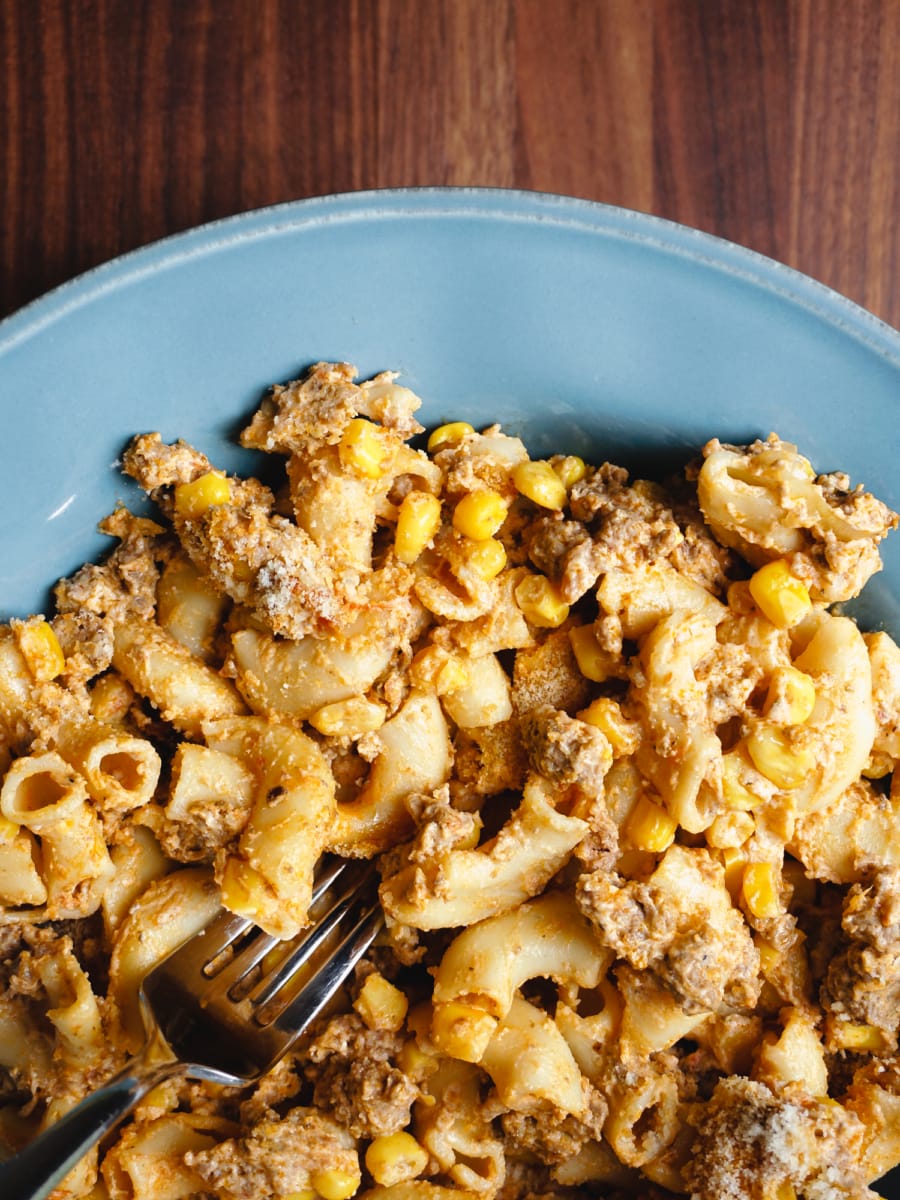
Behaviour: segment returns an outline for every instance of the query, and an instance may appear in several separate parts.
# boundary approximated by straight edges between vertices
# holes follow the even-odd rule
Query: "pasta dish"
[[[240,437],[278,479],[228,477],[196,447],[141,433],[124,452],[123,469],[156,503],[153,519],[119,508],[101,524],[115,548],[55,586],[55,611],[0,626],[0,1159],[15,1153],[114,1073],[143,1045],[139,984],[152,965],[204,925],[221,904],[284,940],[308,925],[314,867],[324,854],[376,860],[386,927],[342,998],[264,1078],[244,1088],[173,1078],[143,1098],[131,1119],[73,1170],[53,1196],[97,1200],[562,1200],[586,1195],[707,1200],[862,1200],[900,1158],[900,650],[887,632],[863,632],[840,610],[880,567],[879,544],[899,518],[843,473],[818,474],[795,446],[773,435],[743,447],[711,440],[677,478],[661,485],[564,453],[537,460],[511,432],[454,421],[426,432],[415,417],[421,401],[389,372],[361,382],[348,364],[319,363],[297,381],[270,389]]]

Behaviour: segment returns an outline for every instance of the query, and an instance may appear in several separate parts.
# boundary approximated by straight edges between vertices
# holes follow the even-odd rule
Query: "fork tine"
[[[357,880],[352,880],[348,888],[335,897],[331,906],[301,938],[283,961],[273,970],[249,996],[254,1004],[262,1007],[269,1003],[280,989],[303,967],[338,927],[358,900],[363,889],[374,876],[374,871],[371,867]]]
[[[254,1016],[259,1024],[270,1024],[293,1040],[301,1034],[326,1006],[375,939],[384,924],[384,918],[379,902],[375,900],[365,908],[355,924],[334,953],[329,956],[319,971],[307,982],[290,1002],[267,1023],[264,1007],[255,1008]]]
[[[231,993],[281,940],[273,935],[258,931],[255,937],[217,970],[211,970],[216,960],[229,945],[233,945],[242,935],[253,927],[250,919],[236,918],[236,934],[216,954],[204,967],[204,973],[211,982],[208,992],[219,994],[223,992]],[[323,865],[317,873],[312,893],[311,906],[316,904],[346,870],[349,864],[347,860],[333,859]],[[238,921],[242,922],[241,927],[237,926]]]

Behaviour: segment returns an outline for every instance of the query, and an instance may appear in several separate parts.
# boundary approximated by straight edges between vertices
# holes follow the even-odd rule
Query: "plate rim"
[[[0,320],[0,357],[60,319],[109,292],[192,259],[212,255],[223,248],[300,230],[370,219],[487,218],[502,222],[574,229],[650,247],[737,279],[801,308],[863,345],[900,370],[900,331],[849,297],[794,267],[734,241],[651,213],[560,193],[516,188],[442,186],[418,186],[347,191],[289,200],[228,215],[163,236],[97,264],[41,294]]]

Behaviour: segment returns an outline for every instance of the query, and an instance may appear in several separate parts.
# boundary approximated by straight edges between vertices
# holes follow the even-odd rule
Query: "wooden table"
[[[896,326],[900,318],[900,0],[0,0],[0,316],[110,256],[201,222],[265,204],[337,191],[412,185],[482,185],[555,191],[653,212],[732,239],[788,263],[845,293]]]

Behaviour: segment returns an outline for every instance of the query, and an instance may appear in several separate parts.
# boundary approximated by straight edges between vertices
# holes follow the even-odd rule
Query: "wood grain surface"
[[[652,212],[721,235],[789,263],[851,297],[896,326],[900,317],[900,0],[0,0],[0,315],[111,256],[203,221],[270,203],[352,189],[434,184],[518,187],[565,193]]]

